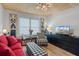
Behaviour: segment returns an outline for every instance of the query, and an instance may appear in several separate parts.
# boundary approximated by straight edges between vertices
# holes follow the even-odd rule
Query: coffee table
[[[31,56],[47,56],[48,55],[47,52],[37,45],[36,43],[32,42],[28,42],[27,45],[27,54]]]

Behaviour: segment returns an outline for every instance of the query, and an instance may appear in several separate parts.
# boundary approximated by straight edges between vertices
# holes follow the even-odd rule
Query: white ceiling
[[[6,3],[8,4],[5,3],[3,4],[2,4],[5,9],[7,9],[21,12],[26,13],[28,13],[38,15],[46,16],[51,15],[57,12],[69,9],[69,8],[73,8],[77,6],[79,6],[79,4],[77,3],[50,3],[52,4],[51,7],[52,8],[50,8],[46,11],[39,10],[36,8],[37,4],[38,3]]]

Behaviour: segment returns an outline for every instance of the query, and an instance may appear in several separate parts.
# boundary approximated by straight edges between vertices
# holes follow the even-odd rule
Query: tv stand
[[[46,35],[49,42],[50,43],[64,49],[74,54],[79,56],[79,38],[67,35],[61,34],[54,34],[50,35]]]

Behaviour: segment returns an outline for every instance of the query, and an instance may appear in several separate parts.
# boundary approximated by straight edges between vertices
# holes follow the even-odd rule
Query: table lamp
[[[2,31],[4,35],[7,35],[8,33],[7,29],[3,29],[3,31]]]

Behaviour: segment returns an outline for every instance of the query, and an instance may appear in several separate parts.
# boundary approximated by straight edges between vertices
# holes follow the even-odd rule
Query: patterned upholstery
[[[43,33],[37,33],[37,38],[36,43],[40,46],[47,46],[48,45],[48,41],[46,37]]]
[[[47,56],[48,55],[46,51],[45,51],[41,48],[35,43],[34,42],[31,42],[27,43],[27,51],[28,55],[33,56]]]

